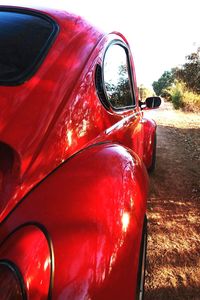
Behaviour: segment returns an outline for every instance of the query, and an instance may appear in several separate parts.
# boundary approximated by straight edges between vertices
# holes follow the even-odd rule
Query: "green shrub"
[[[183,107],[182,96],[181,92],[178,90],[176,90],[172,96],[172,102],[174,106],[175,109],[179,109],[179,108]]]
[[[169,90],[168,90],[171,96],[171,100],[175,109],[183,108],[183,98],[184,90],[184,86],[181,82],[175,81],[175,82]]]
[[[164,90],[161,95],[161,97],[165,99],[167,101],[172,101],[172,97],[170,93],[166,90]]]
[[[177,109],[181,108],[188,111],[193,111],[195,112],[200,111],[200,95],[193,92],[189,90],[188,89],[185,84],[181,81],[177,81],[177,79],[172,86],[172,87],[168,89],[168,93],[171,95],[171,99],[175,109]]]

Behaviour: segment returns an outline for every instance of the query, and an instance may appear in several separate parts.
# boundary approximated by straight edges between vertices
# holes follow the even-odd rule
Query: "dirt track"
[[[151,176],[151,189],[148,204],[148,249],[147,258],[146,291],[145,300],[183,299],[200,299],[200,115],[185,113],[173,110],[171,103],[163,103],[160,109],[149,113],[156,121],[158,125],[157,135],[158,139],[157,146],[157,157],[156,170]]]

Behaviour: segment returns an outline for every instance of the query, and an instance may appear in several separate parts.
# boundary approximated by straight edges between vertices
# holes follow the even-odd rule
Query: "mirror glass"
[[[156,97],[150,97],[146,98],[145,102],[146,106],[146,107],[151,108],[155,108],[160,106],[161,104],[161,98],[159,97],[154,96]]]

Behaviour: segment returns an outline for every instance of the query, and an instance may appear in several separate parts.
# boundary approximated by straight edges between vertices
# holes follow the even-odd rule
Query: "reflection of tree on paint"
[[[128,75],[127,66],[125,65],[121,65],[118,67],[118,71],[117,78],[113,79],[108,80],[110,81],[105,82],[106,91],[110,102],[113,107],[123,107],[130,106],[132,103],[132,98],[130,90],[129,78]]]

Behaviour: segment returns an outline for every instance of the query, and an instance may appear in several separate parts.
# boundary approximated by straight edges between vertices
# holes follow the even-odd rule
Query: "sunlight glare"
[[[126,232],[130,222],[130,216],[128,212],[124,212],[122,216],[122,229],[125,233]]]

